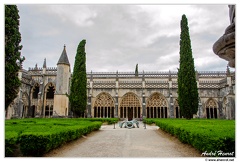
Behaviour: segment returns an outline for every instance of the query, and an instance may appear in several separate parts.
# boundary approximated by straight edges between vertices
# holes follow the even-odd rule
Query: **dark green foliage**
[[[18,138],[18,133],[14,131],[9,131],[5,133],[5,157],[9,157],[14,156],[14,150],[18,147],[16,146]]]
[[[145,119],[145,122],[149,124],[155,123],[158,126],[163,130],[177,137],[181,142],[186,143],[191,145],[203,153],[205,151],[209,153],[212,152],[214,153],[218,151],[222,151],[225,153],[230,153],[234,152],[233,157],[235,154],[235,120],[224,120],[194,119],[190,121],[183,119]],[[223,156],[216,153],[216,156]],[[231,156],[233,155],[224,155],[227,156]]]
[[[73,119],[20,119],[6,120],[5,125],[5,157],[13,156],[14,151],[20,143],[20,149],[23,156],[41,156],[51,150],[65,143],[76,139],[93,131],[98,130],[101,126],[102,122],[92,120],[90,121],[86,119],[78,118]],[[114,120],[118,120],[114,118],[109,120]],[[102,119],[103,122],[107,120]]]
[[[78,120],[89,121],[99,121],[103,123],[106,123],[110,125],[111,124],[117,123],[118,122],[118,118],[82,118]]]
[[[77,54],[76,52],[74,67],[73,74],[71,82],[71,89],[69,98],[71,107],[71,109],[76,117],[83,117],[83,115],[86,109],[87,103],[87,91],[86,87],[87,87],[86,67],[86,57],[85,48],[86,40],[82,40],[79,44],[77,50]]]
[[[46,153],[55,148],[69,141],[74,140],[95,130],[98,130],[101,126],[101,122],[85,122],[87,121],[79,123],[79,125],[74,125],[68,124],[70,125],[55,124],[55,126],[49,127],[52,128],[47,131],[47,132],[42,129],[48,130],[49,126],[43,126],[41,131],[37,131],[40,129],[36,127],[25,132],[21,134],[19,139],[21,152],[26,156],[41,156],[45,153]]]
[[[20,55],[21,55],[20,51],[22,47],[23,46],[19,45],[21,41],[21,35],[19,31],[19,18],[18,12],[19,12],[16,5],[5,5],[5,110],[7,110],[7,108],[17,96],[19,88],[20,84],[21,85],[20,81],[18,77],[18,72],[25,57],[21,58]]]
[[[135,76],[138,77],[138,64],[136,64],[135,72]]]
[[[182,16],[181,25],[180,46],[180,67],[178,71],[178,104],[179,102],[181,116],[185,117],[187,119],[191,119],[193,116],[193,114],[196,114],[198,109],[198,92],[196,79],[195,74],[194,60],[192,55],[191,42],[189,32],[188,23],[187,19],[185,15]]]

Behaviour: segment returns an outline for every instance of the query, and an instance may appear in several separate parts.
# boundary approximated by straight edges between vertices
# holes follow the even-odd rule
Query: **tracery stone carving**
[[[93,108],[94,113],[94,117],[101,117],[99,118],[106,117],[114,117],[114,102],[113,98],[107,93],[103,92],[99,94],[96,98],[96,100],[94,104],[94,110]]]
[[[132,93],[128,93],[124,95],[121,103],[120,107],[140,107],[140,103],[138,98]]]
[[[123,96],[122,99],[119,109],[120,114],[120,118],[128,118],[128,120],[132,120],[134,118],[140,118],[141,109],[139,108],[141,108],[140,101],[137,96],[133,93],[131,92],[129,92]]]
[[[217,108],[217,104],[216,103],[213,99],[209,99],[207,103],[206,107],[213,108]]]
[[[98,95],[94,105],[94,107],[114,107],[114,102],[112,97],[108,94],[104,92]]]
[[[147,107],[167,107],[167,102],[164,96],[159,94],[160,93],[155,93],[148,99],[147,103]]]
[[[206,103],[206,117],[209,118],[218,118],[218,113],[219,113],[217,109],[218,108],[217,103],[216,101],[211,98],[212,99],[209,99]]]

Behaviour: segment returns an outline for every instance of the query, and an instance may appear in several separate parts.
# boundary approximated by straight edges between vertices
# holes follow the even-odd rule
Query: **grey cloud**
[[[170,7],[176,7],[180,9],[182,5],[177,6],[145,5],[142,7],[138,5],[43,5],[18,5],[20,12],[20,31],[22,35],[22,43],[23,47],[22,54],[27,58],[24,62],[24,68],[32,67],[37,63],[42,66],[44,57],[47,59],[47,66],[51,67],[56,65],[62,51],[64,43],[66,44],[69,61],[73,69],[76,50],[79,42],[83,39],[87,40],[86,48],[87,58],[87,71],[134,71],[137,62],[139,65],[139,70],[152,71],[174,69],[178,68],[179,55],[180,23],[182,12],[177,15],[162,15],[167,12],[166,7],[172,12]],[[227,5],[195,5],[193,6],[187,6],[190,31],[194,58],[197,59],[212,56],[213,59],[220,60],[213,53],[211,49],[213,44],[222,34],[228,23],[228,9]],[[220,63],[216,63],[212,62],[210,66],[198,66],[197,69],[214,70],[221,70],[226,69],[225,61],[221,59]],[[161,58],[165,58],[164,62],[161,62]]]

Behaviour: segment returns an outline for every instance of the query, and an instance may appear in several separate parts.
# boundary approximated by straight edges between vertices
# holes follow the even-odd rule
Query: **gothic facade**
[[[141,116],[149,118],[181,118],[179,105],[177,100],[178,96],[177,72],[172,71],[166,72],[139,72],[137,75],[133,72],[115,72],[87,72],[87,92],[88,100],[85,113],[85,117],[104,118],[116,117],[126,119],[140,118]],[[46,59],[44,60],[43,67],[36,66],[27,70],[21,69],[19,72],[19,77],[22,83],[18,96],[9,107],[6,113],[6,118],[14,118],[43,117],[47,118],[54,117],[71,117],[72,114],[68,98],[66,94],[70,94],[71,72],[70,63],[69,63],[65,45],[63,51],[59,59],[56,67],[50,68],[46,66]],[[199,95],[199,101],[198,112],[193,116],[196,118],[212,118],[235,119],[235,72],[230,72],[228,67],[226,71],[206,71],[196,72],[197,83]]]

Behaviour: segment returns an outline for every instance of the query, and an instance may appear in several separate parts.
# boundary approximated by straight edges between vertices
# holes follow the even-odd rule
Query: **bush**
[[[202,152],[211,152],[222,151],[226,153],[230,153],[234,152],[234,157],[235,155],[235,121],[233,120],[208,120],[200,119],[196,120],[174,119],[146,119],[146,123],[154,123],[158,126],[163,130],[177,137],[182,143],[186,143],[191,145],[197,149]],[[216,156],[223,156],[221,155],[217,155],[216,153]]]
[[[22,152],[24,156],[41,156],[51,150],[69,141],[74,140],[81,137],[83,135],[85,135],[89,133],[94,130],[98,130],[101,126],[101,122],[84,122],[84,125],[79,125],[71,126],[65,127],[67,126],[58,125],[52,128],[45,132],[40,129],[40,132],[38,128],[42,128],[43,129],[48,127],[36,127],[28,132],[25,132],[20,135],[20,140],[19,138],[21,152]]]
[[[15,150],[17,146],[16,147],[18,140],[18,133],[13,131],[8,131],[10,132],[6,132],[5,135],[5,157],[9,157],[13,156],[14,152],[14,150]]]
[[[5,157],[13,156],[14,151],[19,143],[21,152],[25,156],[41,156],[51,150],[69,141],[74,140],[93,131],[98,130],[101,126],[103,122],[95,122],[87,120],[83,120],[78,118],[79,119],[23,119],[5,120]]]

